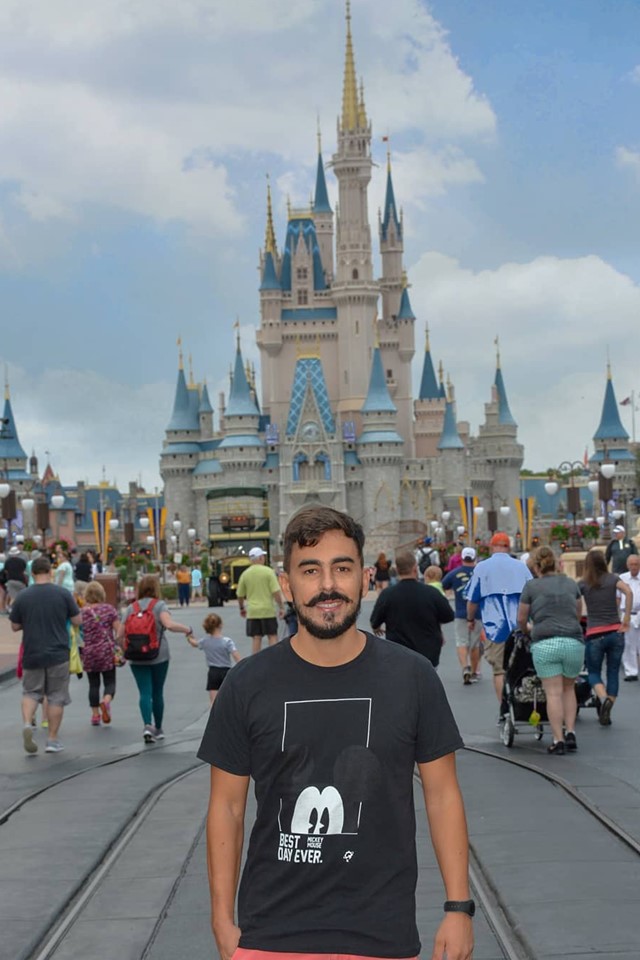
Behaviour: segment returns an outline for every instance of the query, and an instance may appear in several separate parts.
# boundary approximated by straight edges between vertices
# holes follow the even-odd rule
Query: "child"
[[[214,702],[218,692],[231,666],[231,656],[237,663],[242,659],[231,639],[222,635],[222,619],[216,614],[209,614],[202,623],[206,636],[198,640],[188,634],[187,639],[192,647],[202,649],[205,653],[208,669],[207,689],[210,695],[210,703]]]
[[[444,591],[441,583],[442,577],[442,572],[441,567],[435,565],[431,565],[426,568],[424,575],[424,580],[426,584],[435,588],[444,596]]]

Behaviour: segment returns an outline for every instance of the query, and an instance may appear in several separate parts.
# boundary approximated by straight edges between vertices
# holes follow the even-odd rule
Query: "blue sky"
[[[257,362],[254,333],[258,321],[257,258],[264,234],[265,174],[271,173],[279,241],[284,233],[286,197],[304,203],[314,181],[316,116],[320,114],[325,160],[334,148],[344,54],[343,0],[235,0],[83,0],[4,0],[0,14],[0,291],[3,313],[0,359],[8,365],[14,408],[23,445],[43,457],[47,449],[64,481],[99,479],[103,468],[122,485],[140,474],[148,488],[158,483],[157,458],[171,409],[176,369],[176,338],[181,335],[198,380],[206,376],[215,408],[233,356],[233,323],[240,318],[244,351]],[[640,6],[633,0],[520,0],[352,0],[356,66],[364,78],[378,164],[369,193],[372,219],[383,199],[386,133],[391,138],[396,196],[405,209],[406,259],[417,326],[416,382],[428,320],[435,359],[442,359],[456,387],[459,417],[478,429],[494,372],[493,338],[500,334],[505,381],[531,469],[582,456],[599,420],[608,347],[619,399],[639,388],[635,350],[640,302],[637,225],[640,219],[640,51]]]

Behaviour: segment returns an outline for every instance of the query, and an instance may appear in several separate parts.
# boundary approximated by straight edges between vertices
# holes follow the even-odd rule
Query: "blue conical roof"
[[[26,454],[20,443],[9,397],[7,392],[5,399],[3,418],[3,422],[0,426],[0,459],[26,459]]]
[[[380,349],[376,346],[373,353],[372,366],[369,386],[367,398],[361,409],[363,413],[370,412],[385,412],[396,413],[397,409],[389,393],[385,378]]]
[[[439,450],[453,449],[464,449],[464,445],[459,435],[455,415],[453,402],[447,401],[445,408],[445,413],[442,432],[438,447]]]
[[[190,404],[190,397],[186,382],[183,368],[180,366],[178,373],[174,403],[171,419],[167,428],[170,431],[180,431],[197,429],[197,425],[193,426]]]
[[[428,348],[425,352],[419,395],[419,400],[427,400],[438,399],[442,397],[441,389],[438,385],[430,351]]]
[[[397,211],[391,172],[391,167],[389,163],[388,168],[384,212],[382,224],[382,238],[386,240],[390,223],[393,222],[395,226],[397,236],[402,237],[402,231],[400,222]]]
[[[240,345],[238,343],[236,354],[233,378],[229,399],[225,413],[225,417],[236,416],[257,416],[258,412],[252,396],[246,376]]]
[[[502,375],[501,368],[498,366],[496,370],[495,381],[494,381],[496,389],[498,402],[498,420],[500,424],[513,426],[517,426],[516,422],[511,413],[508,402],[504,382]]]
[[[333,213],[329,201],[323,162],[321,153],[319,151],[318,156],[315,196],[313,208],[314,213]]]
[[[408,289],[405,285],[402,292],[399,310],[397,317],[398,319],[409,320],[415,320],[415,315],[412,309],[409,297]]]
[[[438,389],[439,397],[442,399],[446,399],[446,391],[445,386],[443,381],[441,379],[439,386],[439,391]]]
[[[267,252],[264,258],[264,262],[262,280],[260,287],[260,291],[269,290],[280,290],[281,286],[277,276],[273,256],[271,252]]]
[[[622,423],[619,415],[617,402],[610,373],[609,372],[607,380],[600,424],[594,436],[595,440],[618,439],[628,439],[629,435]]]
[[[213,413],[213,409],[210,400],[207,386],[206,382],[203,386],[200,398],[199,414],[209,414]]]

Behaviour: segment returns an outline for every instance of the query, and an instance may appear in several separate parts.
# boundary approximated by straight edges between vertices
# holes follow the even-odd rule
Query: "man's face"
[[[635,555],[631,555],[627,560],[627,566],[628,570],[633,577],[636,577],[640,571],[640,557]]]
[[[292,549],[289,571],[282,574],[281,583],[285,598],[293,603],[300,623],[315,639],[334,639],[340,637],[355,624],[360,610],[362,597],[368,592],[369,571],[363,568],[358,553],[357,545],[340,530],[326,532],[315,546],[299,547],[296,543]]]

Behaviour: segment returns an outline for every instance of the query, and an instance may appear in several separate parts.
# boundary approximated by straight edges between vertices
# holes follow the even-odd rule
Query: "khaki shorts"
[[[466,619],[456,618],[454,622],[455,642],[457,647],[466,647],[470,650],[478,646],[481,642],[482,630],[482,621],[476,620],[474,625],[470,632]]]
[[[69,693],[69,660],[62,663],[43,668],[33,669],[23,669],[23,694],[41,704],[45,696],[50,704],[65,706],[72,702]]]
[[[484,659],[492,668],[493,672],[493,676],[499,676],[504,675],[505,671],[503,666],[505,643],[496,643],[487,639],[485,642],[484,653]]]

